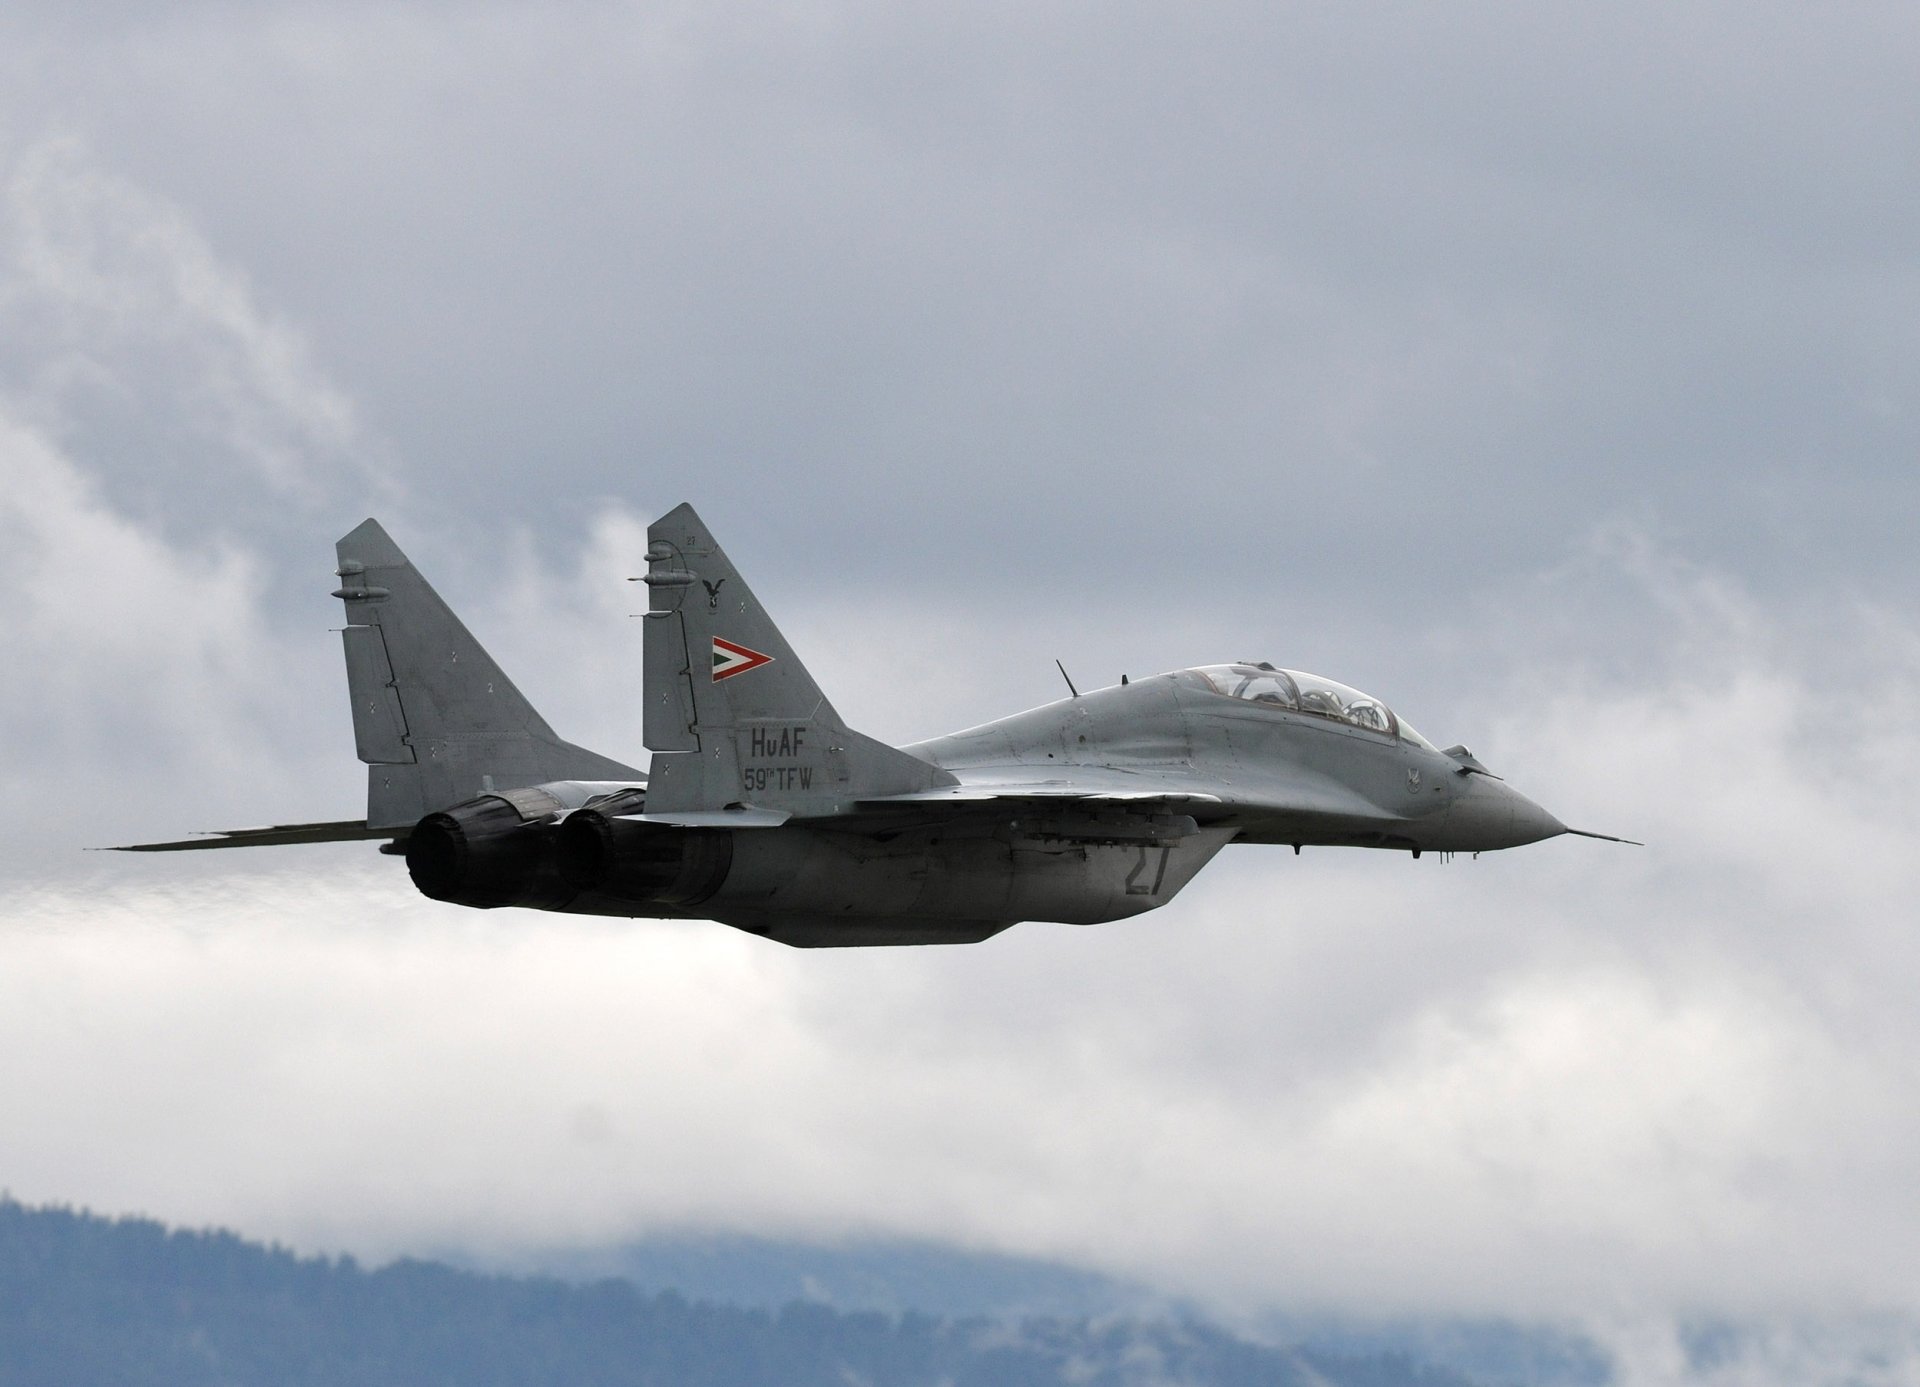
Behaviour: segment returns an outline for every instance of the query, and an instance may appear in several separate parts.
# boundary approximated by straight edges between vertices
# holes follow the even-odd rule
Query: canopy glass
[[[1202,666],[1193,671],[1221,694],[1275,709],[1327,718],[1378,733],[1398,737],[1432,750],[1432,744],[1375,698],[1324,677],[1301,671],[1282,669],[1263,663]]]

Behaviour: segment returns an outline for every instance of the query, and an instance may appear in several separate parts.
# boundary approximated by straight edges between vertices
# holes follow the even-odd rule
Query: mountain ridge
[[[55,1387],[111,1381],[133,1387],[247,1387],[258,1384],[512,1387],[565,1380],[572,1387],[843,1387],[850,1381],[877,1387],[1065,1387],[1152,1387],[1174,1381],[1193,1387],[1474,1387],[1470,1378],[1390,1353],[1351,1357],[1254,1343],[1197,1320],[1037,1317],[1019,1320],[840,1310],[798,1299],[775,1311],[693,1301],[670,1289],[649,1295],[621,1278],[578,1284],[550,1276],[517,1277],[404,1258],[369,1271],[351,1257],[305,1256],[224,1230],[181,1230],[141,1217],[110,1218],[62,1207],[29,1207],[0,1195],[0,1384]]]

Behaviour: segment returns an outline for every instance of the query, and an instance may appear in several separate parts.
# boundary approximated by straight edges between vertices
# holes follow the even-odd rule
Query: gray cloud
[[[243,25],[202,11],[131,36],[70,37],[28,92],[46,103],[57,80],[94,136],[246,245],[250,270],[296,313],[419,474],[562,534],[622,475],[736,506],[784,557],[845,537],[860,572],[920,568],[936,584],[961,571],[921,556],[900,520],[990,516],[1010,559],[1043,549],[1112,581],[1132,571],[1109,537],[1156,531],[1176,544],[1287,545],[1306,575],[1358,555],[1379,592],[1408,587],[1438,556],[1467,576],[1544,561],[1600,514],[1651,515],[1758,585],[1831,560],[1842,543],[1883,582],[1907,582],[1882,515],[1907,504],[1914,285],[1895,229],[1913,224],[1903,10],[1860,14],[1844,32],[1787,9],[1712,21],[1641,9],[1580,25],[1495,5],[1428,22],[1375,12],[1044,13],[810,6],[749,15],[583,6],[555,14],[357,9],[328,22],[280,11]]]

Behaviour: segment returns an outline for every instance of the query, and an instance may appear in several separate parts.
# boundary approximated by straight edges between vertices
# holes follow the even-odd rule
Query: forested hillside
[[[1167,1382],[1214,1387],[1465,1387],[1465,1379],[1392,1357],[1350,1358],[1254,1345],[1200,1324],[1048,1318],[1019,1322],[842,1312],[801,1302],[772,1313],[689,1302],[674,1292],[645,1295],[623,1280],[576,1285],[553,1279],[486,1276],[413,1260],[369,1271],[349,1259],[304,1258],[223,1232],[174,1232],[153,1221],[29,1207],[0,1198],[0,1387],[93,1387],[97,1384],[341,1387],[481,1387],[558,1383],[574,1387],[830,1387],[952,1384],[956,1387],[1136,1387]]]

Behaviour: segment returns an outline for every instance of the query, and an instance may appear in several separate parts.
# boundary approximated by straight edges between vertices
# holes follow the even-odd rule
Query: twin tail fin
[[[337,543],[338,577],[348,625],[342,630],[357,752],[369,768],[367,825],[371,829],[408,827],[426,815],[477,796],[567,780],[645,782],[641,771],[560,739],[376,521],[369,518]]]
[[[647,800],[648,813],[716,810],[734,806],[787,810],[801,817],[841,813],[860,798],[917,791],[956,783],[951,773],[848,728],[693,508],[682,504],[649,527],[643,728],[646,745],[654,751]]]

